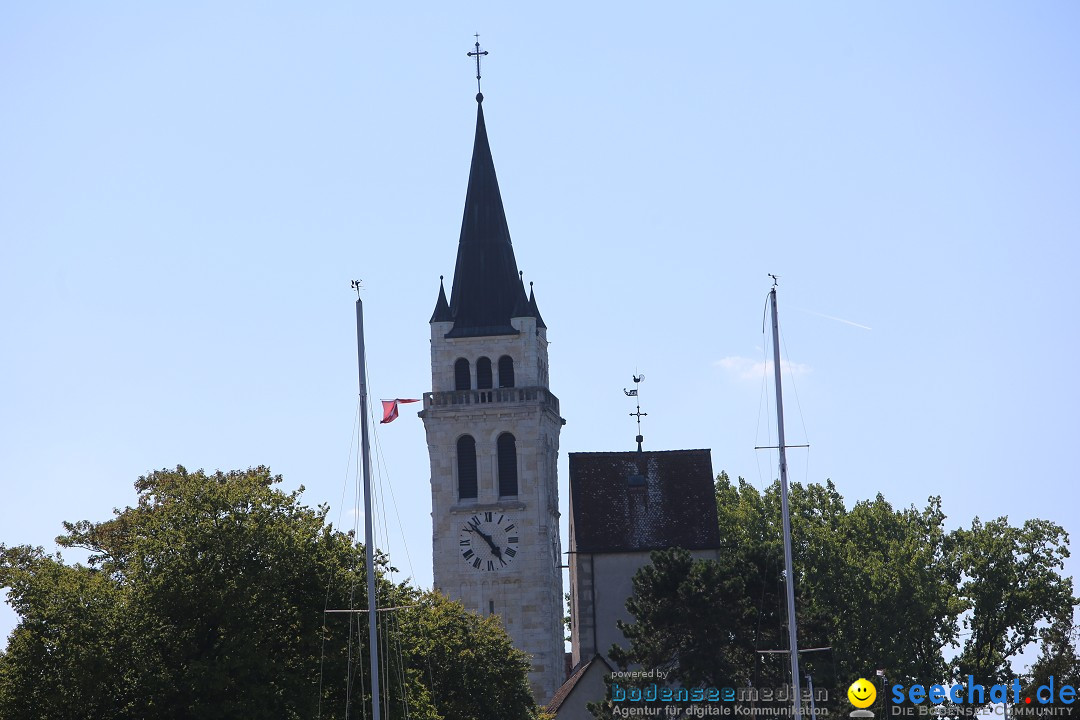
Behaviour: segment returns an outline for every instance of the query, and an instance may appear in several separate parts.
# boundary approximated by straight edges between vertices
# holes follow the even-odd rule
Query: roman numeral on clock
[[[470,548],[463,553],[463,557],[467,560],[468,560],[473,557],[474,553]]]

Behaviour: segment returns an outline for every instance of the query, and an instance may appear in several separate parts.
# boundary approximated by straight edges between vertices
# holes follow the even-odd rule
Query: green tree
[[[959,591],[967,613],[962,623],[969,634],[954,664],[956,676],[962,678],[972,674],[976,682],[986,685],[1005,682],[1014,675],[1010,660],[1039,638],[1039,626],[1066,617],[1071,618],[1074,604],[1072,579],[1061,575],[1065,559],[1069,557],[1067,533],[1059,525],[1040,519],[1027,520],[1021,527],[1012,527],[1005,516],[985,523],[976,517],[971,527],[954,533],[958,569],[964,575]]]
[[[0,544],[0,587],[9,587],[9,600],[21,619],[11,636],[6,650],[0,657],[0,717],[13,719],[28,717],[70,718],[83,717],[111,717],[118,708],[115,699],[125,692],[127,665],[123,660],[124,648],[121,642],[123,594],[119,585],[99,571],[81,566],[71,567],[37,549],[24,547],[6,548]]]
[[[537,711],[527,679],[530,663],[527,655],[513,647],[497,616],[481,616],[466,612],[461,604],[450,600],[438,593],[426,593],[418,599],[418,606],[402,617],[409,619],[408,665],[417,671],[440,718],[489,718],[493,709],[498,708],[500,718],[532,718]]]
[[[951,554],[940,498],[931,496],[926,507],[896,510],[879,493],[873,501],[860,501],[843,517],[842,530],[834,539],[840,559],[836,592],[816,594],[811,584],[808,604],[831,616],[827,626],[836,656],[838,680],[865,675],[876,668],[885,669],[890,682],[931,685],[943,681],[947,672],[941,649],[956,640],[956,622],[962,606],[957,597],[958,576]]]
[[[67,566],[62,559],[27,547],[1,548],[0,581],[22,618],[0,660],[0,716],[8,720],[45,717],[296,718],[340,718],[347,699],[358,713],[370,700],[366,623],[361,614],[324,614],[324,608],[366,607],[364,549],[350,536],[326,524],[327,507],[314,509],[300,504],[301,491],[286,494],[273,486],[281,481],[265,468],[209,474],[178,469],[154,472],[137,480],[138,505],[116,511],[109,521],[67,523],[59,544],[90,551],[88,565]],[[380,614],[380,632],[384,640],[384,703],[408,708],[414,718],[481,717],[480,711],[454,695],[453,688],[469,675],[506,703],[510,718],[531,718],[536,711],[527,691],[526,661],[495,622],[467,614],[460,605],[387,579],[388,560],[379,556],[378,605],[402,609]]]
[[[1076,703],[1062,703],[1059,691],[1064,684],[1080,689],[1080,653],[1076,650],[1080,639],[1080,629],[1073,624],[1071,616],[1067,615],[1054,621],[1051,625],[1040,630],[1041,640],[1040,653],[1023,680],[1023,686],[1033,702],[1028,708],[1038,716],[1068,716],[1072,711],[1065,709],[1074,707]],[[1045,704],[1037,702],[1040,697],[1052,700]],[[1043,687],[1052,688],[1052,692],[1038,692]]]
[[[938,682],[946,672],[940,649],[956,637],[956,619],[961,607],[956,594],[957,573],[951,557],[939,498],[931,498],[925,508],[894,509],[881,495],[848,509],[832,481],[821,484],[791,484],[790,497],[793,560],[800,647],[832,647],[830,652],[805,654],[801,665],[813,674],[818,687],[836,687],[877,668],[886,668],[898,682]],[[716,492],[721,535],[726,541],[725,554],[732,557],[745,578],[746,598],[753,606],[743,632],[753,651],[787,648],[786,611],[778,482],[762,493],[741,478],[735,483],[723,472],[717,479]],[[749,680],[756,685],[778,685],[789,681],[784,655],[772,655],[757,663]]]
[[[707,559],[695,559],[685,549],[670,549],[651,553],[652,563],[640,569],[633,579],[634,594],[627,600],[627,608],[635,619],[634,623],[617,622],[630,644],[629,650],[614,645],[610,653],[613,660],[624,668],[632,664],[673,673],[669,678],[687,686],[722,686],[745,678],[745,669],[753,664],[754,655],[743,634],[749,617],[742,577],[729,564]]]
[[[1072,579],[1061,576],[1068,538],[1057,524],[1033,519],[1017,529],[1002,518],[985,524],[976,519],[969,530],[946,531],[941,499],[932,496],[924,508],[894,508],[881,494],[848,508],[830,480],[824,484],[792,485],[790,496],[793,557],[800,648],[831,646],[831,653],[803,655],[802,668],[813,672],[817,687],[844,688],[853,679],[883,667],[890,683],[933,685],[970,673],[987,686],[1014,676],[1008,660],[1038,637],[1038,629],[1057,618],[1073,617]],[[672,670],[683,684],[730,682],[774,687],[790,681],[784,654],[753,660],[757,651],[787,648],[785,597],[778,482],[762,492],[740,479],[735,483],[723,472],[716,481],[718,520],[725,545],[717,561],[693,560],[686,551],[671,550],[653,554],[653,564],[638,571],[627,607],[635,622],[619,623],[629,643],[610,652],[620,664]],[[956,661],[947,663],[942,648],[958,645],[962,627],[970,632]],[[1066,657],[1059,622],[1054,625],[1058,639],[1052,657]],[[605,704],[599,703],[593,713],[606,718]]]

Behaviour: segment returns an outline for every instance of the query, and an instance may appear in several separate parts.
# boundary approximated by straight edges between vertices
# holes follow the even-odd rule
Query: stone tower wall
[[[546,329],[536,329],[534,318],[514,318],[512,322],[521,334],[485,337],[445,338],[453,323],[431,323],[432,392],[425,394],[423,411],[431,468],[434,580],[436,588],[479,614],[499,614],[515,645],[532,656],[530,679],[537,702],[546,703],[565,678],[564,667],[562,561],[559,533],[557,462],[561,420],[557,399],[548,391]],[[493,570],[476,569],[463,559],[459,541],[461,530],[470,517],[488,512],[510,517],[519,533],[518,551],[510,565]],[[518,473],[518,495],[511,497],[498,497],[497,438],[506,431],[516,438]],[[458,499],[457,442],[466,433],[476,441],[478,491],[476,499]],[[492,360],[498,385],[497,362],[505,354],[514,359],[515,387],[476,390],[476,360],[485,356]],[[454,364],[460,357],[469,360],[473,390],[454,391]]]

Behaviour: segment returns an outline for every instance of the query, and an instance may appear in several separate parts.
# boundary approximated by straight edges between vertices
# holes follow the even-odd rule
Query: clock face
[[[459,532],[459,550],[465,562],[475,569],[481,571],[498,571],[510,565],[518,552],[519,535],[515,523],[508,514],[488,511],[475,514],[466,519],[461,525]]]

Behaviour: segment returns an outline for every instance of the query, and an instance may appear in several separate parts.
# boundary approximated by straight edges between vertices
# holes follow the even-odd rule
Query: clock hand
[[[481,531],[477,530],[477,532],[485,541],[489,546],[493,552],[497,556],[502,556],[499,548],[493,540],[491,536],[486,534]]]
[[[479,529],[479,525],[474,523],[470,519],[469,524],[470,532],[474,532],[479,535],[490,545],[492,544],[491,536],[485,533]]]
[[[500,547],[494,542],[492,536],[479,529],[479,525],[470,521],[469,525],[471,529],[470,532],[473,532],[479,535],[488,545],[495,557],[499,559],[501,563],[505,565]]]

